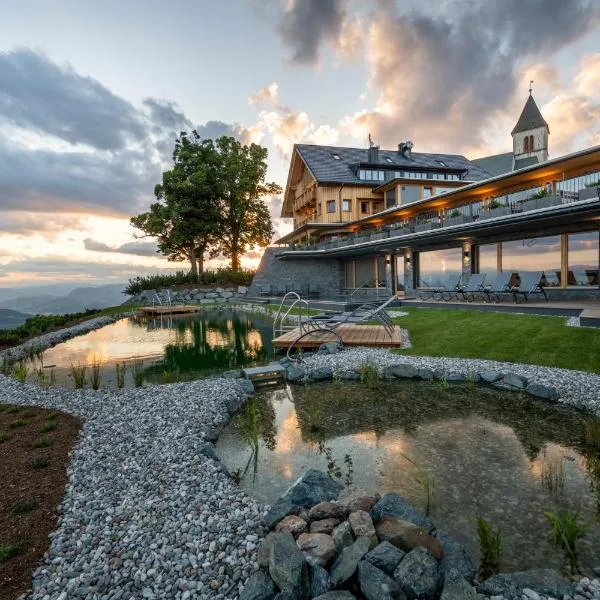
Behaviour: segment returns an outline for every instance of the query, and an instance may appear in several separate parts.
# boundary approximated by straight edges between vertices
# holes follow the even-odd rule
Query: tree
[[[281,187],[274,183],[265,183],[267,168],[267,149],[257,144],[243,145],[233,137],[224,136],[216,140],[215,146],[219,156],[220,173],[219,177],[220,213],[221,231],[212,250],[211,255],[221,254],[231,259],[231,267],[235,270],[240,269],[240,256],[253,245],[267,246],[274,233],[268,208],[263,197],[281,193]]]
[[[132,217],[131,224],[148,236],[156,237],[159,251],[172,261],[189,261],[192,278],[197,280],[198,274],[203,272],[204,255],[219,232],[220,210],[219,194],[220,186],[218,178],[220,170],[219,166],[220,156],[211,140],[201,140],[197,133],[193,131],[191,140],[184,131],[176,141],[173,156],[174,166],[162,174],[162,182],[155,187],[155,195],[158,201],[152,204],[149,211]]]

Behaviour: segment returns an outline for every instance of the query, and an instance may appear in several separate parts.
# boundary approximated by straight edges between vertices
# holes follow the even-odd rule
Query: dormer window
[[[336,160],[341,160],[341,158],[338,153],[333,153],[332,156],[333,159]]]
[[[391,158],[389,157],[385,157],[386,162],[390,164],[393,164],[393,162]]]
[[[441,166],[445,167],[449,166],[446,163],[441,160],[437,160],[437,161]]]

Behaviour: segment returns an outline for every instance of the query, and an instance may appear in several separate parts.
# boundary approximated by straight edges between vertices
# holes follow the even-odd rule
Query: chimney
[[[371,164],[378,164],[379,162],[379,146],[371,145],[368,150],[368,163]]]
[[[398,151],[402,156],[408,160],[412,160],[411,152],[414,145],[412,141],[405,141],[407,142],[403,142],[398,145]]]

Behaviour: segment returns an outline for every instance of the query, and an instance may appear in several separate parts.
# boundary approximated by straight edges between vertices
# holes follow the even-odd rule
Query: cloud
[[[163,130],[178,132],[192,128],[192,123],[179,108],[175,102],[151,98],[145,98],[142,103],[149,110],[149,119],[157,128],[160,133]]]
[[[278,104],[278,97],[279,85],[274,81],[248,97],[248,102],[250,105],[267,104],[277,108]]]
[[[95,79],[77,74],[69,65],[59,65],[50,61],[47,57],[27,49],[0,54],[0,117],[19,127],[54,136],[73,144],[84,144],[103,150],[120,150],[131,140],[142,140],[145,135],[138,111],[128,102],[112,93]]]
[[[279,25],[279,31],[283,41],[292,48],[291,62],[311,66],[318,64],[320,48],[326,43],[335,43],[339,36],[346,13],[346,0],[291,0],[281,18]]]
[[[100,241],[90,238],[86,238],[84,241],[84,248],[89,251],[98,252],[103,252],[129,254],[140,256],[157,256],[157,245],[153,242],[129,242],[117,247],[110,246]]]
[[[581,71],[575,78],[576,89],[579,93],[592,96],[596,96],[600,95],[600,53],[594,54],[583,57]]]
[[[424,145],[429,151],[466,149],[480,147],[486,143],[483,133],[487,125],[497,119],[513,101],[520,67],[524,61],[548,57],[598,26],[598,7],[584,0],[507,0],[503,2],[465,3],[451,14],[434,16],[429,13],[398,14],[393,3],[379,2],[377,10],[373,12],[364,45],[369,73],[369,86],[378,95],[376,107],[355,114],[343,122],[344,128],[357,137],[365,138],[370,131],[377,142],[390,147],[407,138]]]
[[[51,241],[66,230],[85,230],[86,228],[78,217],[73,215],[57,215],[45,213],[15,212],[8,212],[4,211],[0,213],[0,232],[24,236],[32,235],[37,233],[43,236],[46,240]]]

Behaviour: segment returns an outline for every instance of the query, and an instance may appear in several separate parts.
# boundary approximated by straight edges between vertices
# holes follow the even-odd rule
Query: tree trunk
[[[198,269],[198,278],[204,271],[204,251],[201,249],[197,257]]]
[[[194,249],[192,248],[189,253],[188,256],[191,265],[190,270],[191,281],[195,283],[198,282],[198,267],[196,254]]]
[[[237,249],[232,250],[231,259],[231,266],[234,271],[240,270],[240,262],[239,253]]]

